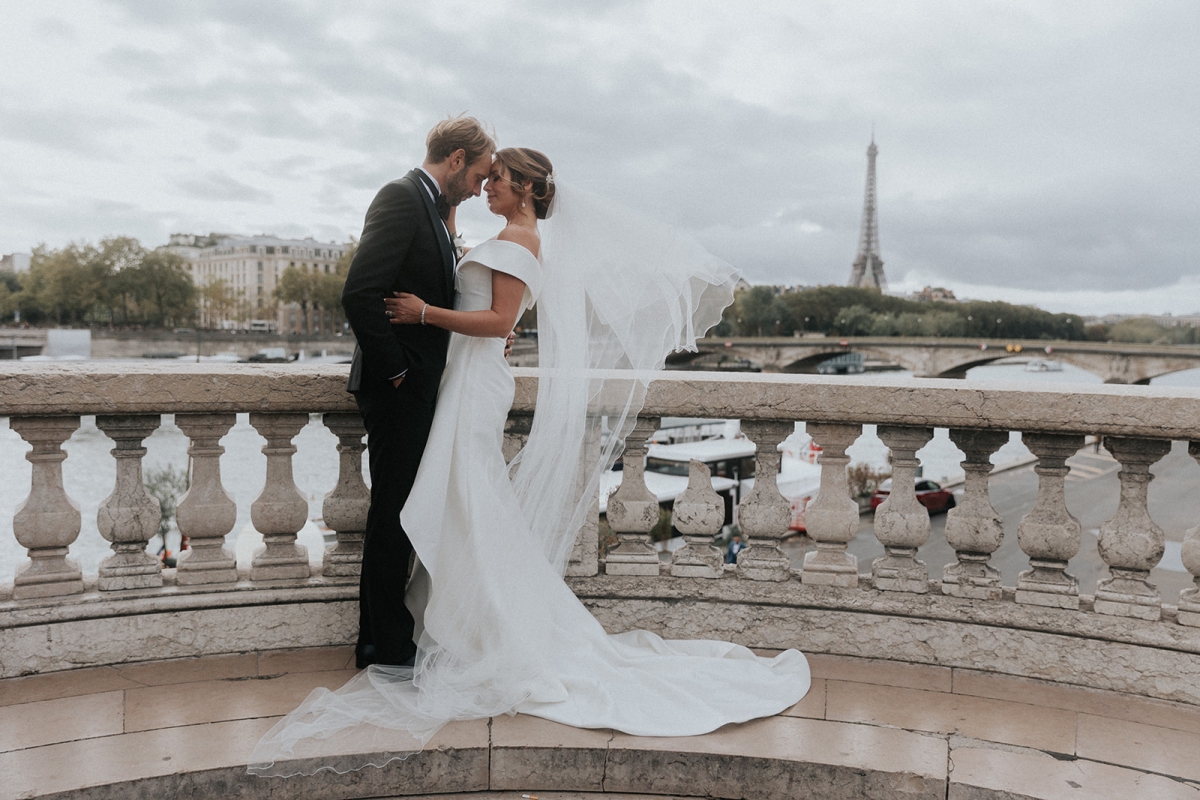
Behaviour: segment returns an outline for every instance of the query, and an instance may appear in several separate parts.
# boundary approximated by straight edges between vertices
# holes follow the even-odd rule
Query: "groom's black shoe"
[[[356,669],[364,669],[373,664],[378,664],[382,666],[392,666],[407,667],[412,668],[415,664],[415,654],[396,664],[385,664],[377,660],[376,648],[372,645],[357,645],[355,650],[356,658]]]
[[[376,650],[374,645],[366,644],[361,644],[356,646],[355,652],[356,658],[356,669],[364,669],[370,665],[376,663]]]

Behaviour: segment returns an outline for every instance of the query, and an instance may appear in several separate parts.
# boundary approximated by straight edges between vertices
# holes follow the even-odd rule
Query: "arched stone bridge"
[[[1200,347],[1034,340],[998,340],[888,337],[746,338],[708,338],[699,343],[700,353],[676,354],[671,363],[714,363],[723,355],[735,360],[746,359],[761,367],[764,372],[815,373],[818,364],[834,356],[850,352],[860,353],[869,358],[897,364],[920,377],[960,378],[971,368],[1014,356],[1037,357],[1071,364],[1100,376],[1106,383],[1145,384],[1155,377],[1200,366]],[[1015,353],[1006,348],[1020,345],[1021,350]]]

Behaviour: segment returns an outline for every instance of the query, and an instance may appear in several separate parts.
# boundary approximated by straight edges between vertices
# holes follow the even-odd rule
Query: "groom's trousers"
[[[433,419],[438,379],[412,369],[397,389],[388,384],[355,393],[368,435],[369,468],[371,479],[371,501],[364,541],[360,587],[360,626],[358,644],[375,646],[377,664],[400,664],[412,658],[417,649],[413,640],[414,620],[404,601],[408,573],[413,547],[398,517],[412,489]]]

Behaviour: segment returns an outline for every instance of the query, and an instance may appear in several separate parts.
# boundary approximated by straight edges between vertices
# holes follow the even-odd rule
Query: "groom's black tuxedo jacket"
[[[432,306],[451,307],[453,303],[454,251],[447,233],[417,169],[382,188],[369,207],[358,248],[350,267],[342,294],[343,311],[357,339],[347,389],[350,393],[385,387],[391,379],[407,370],[432,377],[434,387],[445,363],[449,332],[433,326],[391,325],[385,314],[384,298],[397,291],[410,292]]]

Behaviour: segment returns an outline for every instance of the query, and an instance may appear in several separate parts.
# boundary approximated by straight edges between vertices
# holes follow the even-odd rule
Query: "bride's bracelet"
[[[420,325],[426,325],[425,317],[426,311],[428,307],[428,304],[424,304],[420,316]]]

